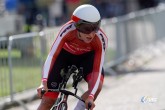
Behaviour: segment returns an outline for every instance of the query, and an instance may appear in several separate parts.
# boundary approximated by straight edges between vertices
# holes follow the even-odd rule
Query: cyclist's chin
[[[89,43],[93,40],[91,39],[89,40],[84,40],[85,43]]]

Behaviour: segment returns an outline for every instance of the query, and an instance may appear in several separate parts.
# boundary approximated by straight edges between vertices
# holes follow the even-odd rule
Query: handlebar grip
[[[77,70],[77,68],[74,64],[73,66],[72,64],[71,69],[73,71]]]
[[[41,91],[41,95],[44,95],[45,91],[46,92],[43,88]]]
[[[90,110],[91,106],[92,108],[92,103],[90,101],[88,104],[88,110]]]

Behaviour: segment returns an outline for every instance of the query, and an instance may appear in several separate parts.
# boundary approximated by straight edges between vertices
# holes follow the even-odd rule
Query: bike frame
[[[70,95],[84,102],[85,104],[85,101],[80,97],[74,93],[70,91],[66,90],[59,90],[58,92],[60,92],[60,95],[56,102],[52,107],[52,110],[62,110],[64,109],[59,109],[60,105],[63,103],[65,103],[67,107],[67,102],[69,94]],[[55,92],[56,91],[57,92],[56,90],[50,90],[48,91]],[[66,108],[66,110],[67,110],[67,109]]]
[[[72,65],[73,66],[69,67],[67,73],[63,73],[65,74],[61,73],[65,76],[64,77],[62,81],[62,83],[60,83],[59,88],[60,89],[50,89],[47,91],[52,92],[60,92],[59,97],[56,101],[55,103],[50,110],[67,110],[68,108],[67,102],[68,98],[69,95],[73,96],[78,99],[84,102],[85,104],[85,102],[82,98],[77,95],[77,89],[78,91],[77,87],[78,83],[82,80],[83,76],[83,68],[80,67],[79,70],[76,66]],[[69,79],[72,73],[73,75],[73,80],[72,87],[74,87],[75,91],[74,93],[70,91],[66,90],[66,86]],[[91,106],[90,102],[88,105],[89,109]],[[44,94],[44,92],[46,91],[42,90],[42,94]],[[64,108],[61,107],[63,107],[62,103],[63,105],[64,103]],[[63,70],[62,72],[64,72]]]

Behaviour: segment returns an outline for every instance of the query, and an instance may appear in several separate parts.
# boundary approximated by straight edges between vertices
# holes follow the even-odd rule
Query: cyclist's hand
[[[41,98],[42,98],[43,93],[42,95],[41,93],[41,90],[44,89],[47,93],[48,89],[47,86],[47,82],[45,81],[41,83],[41,84],[37,89],[38,97]]]
[[[43,87],[42,83],[37,89],[37,93],[39,98],[43,98],[42,97],[41,91]]]
[[[88,97],[86,101],[85,100],[86,109],[88,109],[88,104],[91,103],[91,107],[90,110],[93,110],[94,106],[95,108],[94,100],[92,98]]]

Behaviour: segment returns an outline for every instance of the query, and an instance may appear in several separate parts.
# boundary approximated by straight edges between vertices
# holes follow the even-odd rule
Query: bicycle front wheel
[[[68,107],[66,102],[63,102],[59,105],[58,110],[67,110]]]
[[[49,110],[57,110],[57,107],[54,107]]]

